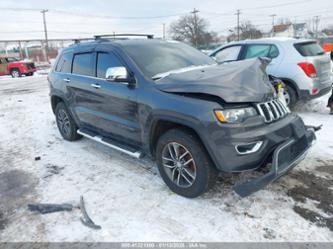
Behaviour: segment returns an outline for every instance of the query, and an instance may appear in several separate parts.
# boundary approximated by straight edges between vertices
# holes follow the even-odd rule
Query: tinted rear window
[[[89,76],[93,76],[93,57],[92,53],[86,53],[82,54],[77,54],[74,56],[73,65],[73,71],[72,69],[73,74],[76,74]]]
[[[294,46],[299,53],[303,56],[307,57],[308,56],[312,56],[321,55],[325,53],[323,49],[320,46],[320,45],[315,42],[307,42],[305,43],[300,43],[294,44]]]
[[[64,53],[60,58],[58,62],[55,70],[56,72],[69,73],[71,72],[72,54],[68,53]]]

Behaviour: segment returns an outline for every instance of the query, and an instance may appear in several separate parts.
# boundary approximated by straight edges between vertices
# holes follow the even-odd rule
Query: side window
[[[271,46],[267,44],[263,44],[259,45],[248,45],[245,56],[245,59],[260,57],[269,57],[269,53],[271,48]]]
[[[279,52],[278,48],[274,45],[271,45],[271,47],[268,57],[273,59],[274,58],[278,57],[279,53]]]
[[[60,58],[55,69],[56,72],[69,73],[71,72],[72,54],[68,53],[64,53]]]
[[[78,54],[74,55],[73,65],[72,72],[74,74],[89,76],[93,76],[93,54],[91,53],[85,53],[81,54]]]
[[[214,55],[214,56],[217,62],[233,61],[237,60],[241,49],[241,46],[233,46],[222,49]]]
[[[97,77],[105,79],[107,69],[113,67],[118,67],[123,66],[121,62],[119,60],[114,54],[110,53],[98,53],[97,58]]]

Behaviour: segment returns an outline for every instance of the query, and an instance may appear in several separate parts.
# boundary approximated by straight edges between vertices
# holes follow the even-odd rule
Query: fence
[[[0,56],[13,57],[18,57],[21,59],[28,59],[33,61],[38,64],[48,63],[57,56],[60,50],[65,47],[75,42],[75,40],[86,40],[89,38],[82,38],[78,39],[52,39],[48,40],[47,46],[45,40],[40,39],[24,40],[0,40]]]

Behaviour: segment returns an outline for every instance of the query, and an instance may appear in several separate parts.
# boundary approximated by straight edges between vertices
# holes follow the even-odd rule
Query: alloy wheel
[[[68,115],[65,110],[61,109],[58,111],[57,118],[58,126],[61,131],[64,135],[69,136],[71,131],[70,125],[70,121]]]
[[[12,73],[11,73],[14,78],[16,78],[20,76],[19,72],[17,70],[13,70]]]
[[[287,104],[288,107],[289,105],[291,100],[290,99],[290,95],[287,89],[284,89],[284,93],[283,94]]]
[[[184,146],[178,143],[174,142],[170,142],[163,147],[162,154],[162,159],[163,167],[167,175],[171,181],[179,187],[186,188],[191,187],[196,179],[196,175],[197,171],[194,159],[188,149]]]

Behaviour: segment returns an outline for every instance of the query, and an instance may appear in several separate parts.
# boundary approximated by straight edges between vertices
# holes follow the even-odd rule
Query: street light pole
[[[239,9],[238,9],[235,15],[237,15],[237,40],[240,41],[240,15],[241,13]]]
[[[319,26],[320,17],[319,16],[315,16],[314,18],[315,22],[315,37],[318,38]]]
[[[195,40],[195,46],[197,49],[198,45],[198,28],[197,17],[197,13],[199,13],[199,10],[198,10],[194,8],[195,9],[191,12],[194,16],[194,24]]]
[[[45,60],[48,61],[47,53],[49,49],[47,48],[49,48],[48,43],[48,35],[47,30],[46,19],[46,15],[45,15],[48,11],[47,9],[42,9],[44,10],[41,10],[42,15],[43,13],[43,21],[44,31],[45,39],[44,54]]]
[[[166,34],[164,33],[166,33],[165,28],[165,23],[163,23],[163,40],[167,39],[166,38]]]
[[[272,31],[271,34],[273,38],[275,34],[274,30],[275,22],[275,18],[277,15],[276,14],[273,14],[269,16],[272,17]]]

